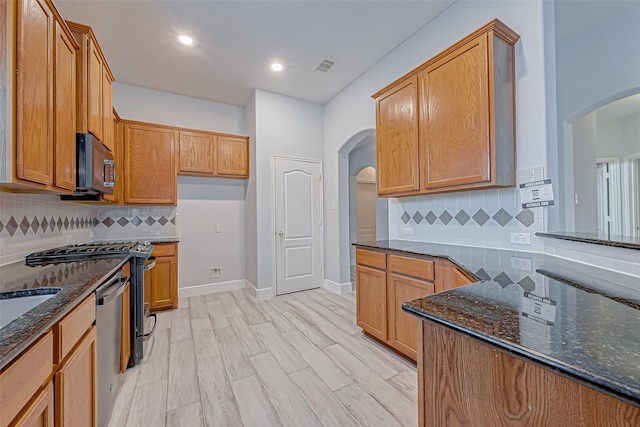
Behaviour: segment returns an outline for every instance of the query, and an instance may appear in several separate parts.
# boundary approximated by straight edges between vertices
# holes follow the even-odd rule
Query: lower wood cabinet
[[[96,327],[92,326],[76,348],[56,372],[54,379],[56,397],[55,402],[56,427],[80,427],[95,426],[97,422],[96,377]]]
[[[418,319],[404,312],[401,307],[403,303],[430,295],[436,292],[468,284],[474,282],[465,273],[448,260],[416,255],[409,255],[388,251],[356,248],[356,312],[357,324],[367,334],[377,339],[403,355],[413,360],[417,360],[418,342]]]
[[[13,424],[14,427],[54,427],[54,395],[53,384],[50,380],[38,394],[22,415]]]
[[[178,243],[156,243],[152,256],[156,258],[156,263],[153,269],[145,271],[144,277],[145,295],[145,307],[150,304],[151,311],[176,308],[178,304]]]

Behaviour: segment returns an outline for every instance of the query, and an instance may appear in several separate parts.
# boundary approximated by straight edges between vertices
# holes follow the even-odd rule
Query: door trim
[[[298,157],[281,155],[272,155],[271,167],[272,183],[271,200],[272,206],[273,220],[271,226],[271,233],[273,240],[272,246],[274,251],[273,288],[273,295],[278,296],[278,282],[277,259],[277,243],[276,204],[276,163],[277,160],[290,160],[309,163],[314,163],[318,164],[321,178],[319,184],[319,189],[320,195],[319,199],[320,207],[320,235],[321,273],[320,286],[322,289],[324,283],[325,273],[324,239],[325,235],[324,220],[324,173],[322,160],[316,159]]]

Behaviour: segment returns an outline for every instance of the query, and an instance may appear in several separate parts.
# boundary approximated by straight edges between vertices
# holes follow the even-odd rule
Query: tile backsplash
[[[97,210],[95,219],[94,236],[96,240],[148,239],[171,238],[178,236],[178,217],[176,207],[171,206],[165,207],[157,207],[99,206]]]
[[[91,235],[95,219],[95,208],[89,205],[60,201],[58,196],[37,194],[31,195],[0,192],[0,265],[20,260],[30,253],[39,250],[65,245],[69,243],[83,243],[91,240]]]

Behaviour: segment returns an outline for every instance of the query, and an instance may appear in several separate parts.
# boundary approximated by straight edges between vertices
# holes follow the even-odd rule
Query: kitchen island
[[[503,276],[486,275],[480,282],[438,293],[403,304],[403,310],[419,318],[418,336],[419,426],[471,425],[549,425],[640,426],[640,289],[637,278],[591,267],[546,255],[482,249],[464,249],[477,254],[466,261],[491,254],[511,263],[502,263],[512,276],[516,270],[505,266],[519,265],[529,271],[524,279],[505,281]],[[439,251],[442,255],[463,250],[456,246],[433,245],[430,252]],[[414,243],[404,242],[406,246],[412,247]]]

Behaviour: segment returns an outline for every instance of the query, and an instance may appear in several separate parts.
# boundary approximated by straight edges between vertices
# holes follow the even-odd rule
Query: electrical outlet
[[[212,267],[211,270],[211,278],[216,278],[221,277],[221,268],[219,267]]]
[[[92,239],[94,238],[94,233],[92,229],[89,234],[89,238]]]
[[[532,264],[531,259],[519,257],[511,257],[511,267],[515,269],[530,271],[531,271]]]
[[[414,236],[413,229],[409,227],[405,227],[404,230],[404,235],[410,236]]]
[[[66,237],[66,242],[69,243],[73,242],[73,235],[69,234]]]
[[[216,233],[222,233],[222,225],[220,224],[216,224]]]
[[[530,245],[531,243],[531,234],[529,233],[516,233],[512,232],[510,235],[510,242],[513,244],[526,245]]]

